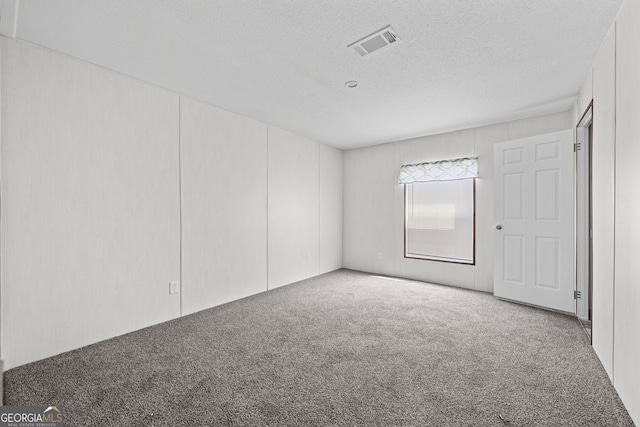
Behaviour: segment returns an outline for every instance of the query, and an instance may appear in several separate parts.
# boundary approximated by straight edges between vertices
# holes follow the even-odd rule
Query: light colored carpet
[[[580,324],[572,317],[497,300],[492,295],[449,287],[387,278],[346,270],[340,270],[132,333],[5,372],[5,405],[56,405],[65,411],[65,426],[113,425],[118,426],[601,426],[632,426],[633,424],[594,353]]]

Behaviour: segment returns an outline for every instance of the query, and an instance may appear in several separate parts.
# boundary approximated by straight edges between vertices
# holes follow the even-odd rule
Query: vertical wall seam
[[[266,127],[266,221],[266,284],[266,290],[269,291],[269,124]]]
[[[616,289],[616,221],[617,187],[616,183],[617,169],[617,124],[618,83],[617,74],[617,21],[614,21],[614,30],[613,34],[614,40],[614,63],[613,61],[614,71],[613,75],[614,83],[613,121],[613,172],[613,254],[612,289],[613,296],[612,301],[612,337],[611,360],[611,376],[612,382],[615,386],[615,324],[616,313],[615,315]]]
[[[397,188],[397,184],[394,184],[392,196],[393,196],[393,209],[394,221],[393,219],[394,230],[398,223],[398,211],[396,198]],[[393,257],[395,261],[395,267],[394,269],[396,277],[406,277],[406,271],[400,271],[401,258],[400,258],[399,254],[395,254]],[[398,157],[398,152],[397,148],[398,144],[398,140],[393,143],[393,153],[394,165],[397,165]],[[399,246],[399,239],[398,234],[394,232],[395,237],[394,240],[395,244],[394,245],[393,252],[395,252]],[[403,200],[403,215],[405,210],[404,201],[404,197]],[[404,223],[403,221],[403,241],[404,239]],[[403,243],[403,254],[405,249]]]
[[[183,247],[182,215],[182,207],[183,203],[182,198],[182,177],[181,168],[182,164],[181,155],[181,106],[182,100],[181,96],[178,96],[178,176],[179,208],[179,279],[180,283],[179,302],[179,314],[182,318],[183,310],[183,296],[184,288],[182,271],[183,271],[182,253]]]
[[[14,39],[18,36],[17,35],[18,13],[19,9],[20,0],[16,0],[16,4],[14,13],[13,32],[12,36]]]
[[[319,275],[321,270],[321,211],[322,213],[321,204],[322,197],[321,194],[321,164],[322,166],[321,157],[321,148],[320,143],[316,142],[318,149],[318,252],[317,271],[316,275]]]
[[[181,154],[182,150],[181,145],[181,109],[182,97],[178,95],[178,181],[179,185],[178,189],[179,195],[179,281],[180,285],[179,300],[179,314],[181,318],[183,315],[183,294],[184,290],[183,275],[183,235],[182,212],[183,201],[182,198],[182,175],[181,170],[182,162],[182,158]]]
[[[342,191],[341,198],[341,244],[341,257],[340,268],[344,268],[345,252],[345,247],[344,243],[345,239],[345,228],[344,224],[345,212],[345,158],[345,150],[340,150],[341,162],[341,173],[342,177],[341,182]]]

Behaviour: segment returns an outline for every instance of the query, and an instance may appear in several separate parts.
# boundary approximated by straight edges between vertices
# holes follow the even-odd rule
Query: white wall
[[[638,185],[640,174],[636,159],[640,158],[640,131],[637,124],[640,113],[640,25],[640,0],[626,0],[603,44],[579,95],[574,114],[576,124],[589,102],[593,99],[593,273],[593,347],[635,423],[640,425],[640,370],[637,365],[640,357],[640,288],[637,281],[640,276],[640,224],[637,218],[640,207]]]
[[[187,98],[181,97],[180,126],[182,209],[182,315],[188,314],[266,290],[267,272],[267,125]]]
[[[636,425],[640,425],[640,340],[640,242],[640,222],[637,217],[640,210],[640,193],[638,185],[640,181],[640,169],[637,162],[640,157],[640,24],[640,0],[627,0],[620,12],[616,27],[616,145],[615,160],[616,164],[615,183],[615,262],[614,315],[614,384]]]
[[[593,335],[593,345],[610,377],[613,375],[613,334],[611,334],[613,319],[614,241],[614,172],[615,136],[615,24],[609,32],[599,52],[592,71],[592,94],[594,102],[593,113],[592,180],[593,186],[592,190],[593,206],[592,210],[593,232],[593,261],[592,265],[593,295],[592,325]],[[592,101],[581,93],[584,99],[583,104]],[[579,114],[584,114],[584,109]]]
[[[168,282],[179,278],[180,272],[178,149],[178,96],[28,44],[4,40],[2,51],[2,272],[2,356],[8,368],[174,318],[179,315],[179,295],[168,295]]]
[[[577,109],[576,114],[581,118],[583,113],[584,113],[591,102],[593,97],[593,67],[589,71],[581,89],[578,95],[577,104]],[[611,29],[607,37],[608,38],[611,33]],[[599,51],[599,55],[603,55],[603,53]]]
[[[432,136],[418,138],[370,147],[344,151],[344,220],[343,267],[381,274],[391,275],[491,292],[493,291],[493,143],[572,128],[572,112],[561,113]],[[476,266],[404,258],[404,187],[397,183],[401,164],[453,158],[478,155],[479,176],[476,189]]]
[[[343,166],[342,151],[320,143],[319,157],[320,197],[320,213],[319,217],[320,223],[319,229],[320,249],[319,272],[321,274],[342,268],[342,241],[343,233],[342,220],[343,198]]]
[[[396,247],[393,232],[395,210],[394,201],[397,177],[395,177],[394,162],[395,145],[391,143],[365,148],[345,151],[343,155],[344,169],[343,246],[343,267],[352,269],[390,275],[397,275],[396,258],[394,254]]]
[[[269,289],[274,288],[319,274],[319,144],[296,135],[270,126],[269,131],[268,164],[268,222],[269,226],[268,239],[269,257],[268,255]]]
[[[2,239],[2,229],[1,225],[2,209],[2,189],[0,184],[0,397],[3,396],[3,381],[2,381],[4,369],[4,364],[1,357],[2,353],[2,294],[1,290],[2,264],[1,260],[2,258],[2,247],[1,243]],[[2,64],[3,50],[3,45],[0,41],[0,65]],[[2,86],[0,83],[0,111],[2,111]],[[0,178],[2,174],[2,151],[0,148]],[[2,134],[2,121],[0,118],[0,146],[1,148]],[[0,82],[2,82],[2,67],[0,66]],[[4,402],[0,402],[1,407]]]
[[[1,293],[2,358],[7,369],[177,317],[252,294],[341,267],[342,199],[342,152],[252,120],[198,102],[42,48],[14,40],[2,39],[2,148],[0,153],[2,178]],[[182,278],[182,293],[169,295],[169,282]]]

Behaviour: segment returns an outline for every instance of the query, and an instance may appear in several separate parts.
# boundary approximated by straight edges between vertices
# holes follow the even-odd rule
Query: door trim
[[[576,316],[584,320],[590,320],[589,302],[592,297],[590,290],[592,281],[592,244],[591,240],[592,226],[592,190],[591,186],[592,164],[592,142],[589,130],[593,122],[593,99],[584,112],[576,127],[576,191],[575,209],[576,279],[575,289],[582,297],[576,300]]]

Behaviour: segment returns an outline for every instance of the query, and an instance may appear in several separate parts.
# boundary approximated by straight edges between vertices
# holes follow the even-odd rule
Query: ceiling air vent
[[[353,48],[359,55],[363,57],[393,44],[400,42],[401,40],[396,31],[391,26],[387,26],[347,46]]]

